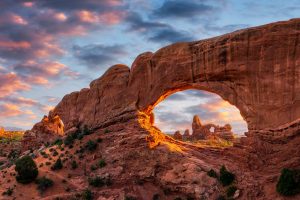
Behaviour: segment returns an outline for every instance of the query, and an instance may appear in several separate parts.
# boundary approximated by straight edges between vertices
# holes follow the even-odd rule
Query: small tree
[[[76,169],[78,166],[77,162],[74,160],[71,162],[71,165],[72,169]]]
[[[38,168],[36,164],[33,159],[29,156],[24,156],[16,161],[15,171],[19,174],[16,176],[16,180],[20,183],[26,184],[31,182],[35,180],[38,175]]]
[[[98,144],[95,142],[91,140],[90,140],[86,143],[85,148],[90,151],[94,151],[97,147]]]
[[[281,172],[281,175],[277,183],[276,188],[277,192],[285,196],[291,196],[300,193],[300,170],[283,169]]]
[[[227,186],[231,184],[234,180],[235,179],[235,175],[232,173],[228,171],[227,170],[224,165],[223,165],[220,170],[220,182],[221,182],[223,186]]]
[[[82,193],[81,195],[83,200],[93,200],[94,198],[93,199],[93,194],[89,189],[85,189]]]
[[[53,186],[53,181],[51,179],[44,177],[38,179],[34,182],[38,185],[37,189],[41,192],[43,192],[48,189],[48,188]]]
[[[101,159],[98,164],[99,167],[102,168],[106,166],[106,163],[104,159]]]
[[[99,177],[93,177],[95,178],[90,178],[88,179],[89,185],[96,187],[101,187],[105,185],[105,180],[103,178]]]
[[[62,169],[63,165],[61,160],[59,157],[56,162],[55,162],[51,168],[51,170],[55,171],[56,170]]]

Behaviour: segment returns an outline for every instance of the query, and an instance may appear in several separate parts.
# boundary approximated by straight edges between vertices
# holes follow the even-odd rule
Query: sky
[[[236,30],[282,20],[299,17],[300,9],[298,0],[283,1],[275,0],[271,1],[263,0],[257,1],[243,0],[129,0],[42,0],[0,0],[0,126],[28,129],[58,103],[65,94],[87,87],[92,80],[98,78],[113,64],[122,63],[130,66],[138,54],[147,51],[155,52],[160,48],[173,42],[199,40],[209,38]],[[199,108],[203,103],[216,103],[215,97],[212,96],[198,101]],[[206,119],[210,114],[201,113],[201,118]],[[157,114],[157,120],[162,122],[163,118]],[[181,94],[187,98],[190,94],[185,92]],[[202,106],[210,111],[212,107]],[[195,104],[188,104],[187,109]],[[168,109],[164,109],[166,113],[170,113]],[[165,125],[162,129],[167,129]]]

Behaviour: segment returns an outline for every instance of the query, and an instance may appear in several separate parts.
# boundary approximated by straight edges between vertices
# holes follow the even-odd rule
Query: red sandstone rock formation
[[[186,129],[184,132],[183,137],[182,135],[183,139],[184,140],[188,140],[190,137],[189,129]]]
[[[210,39],[187,43],[179,43],[165,47],[153,54],[149,52],[139,55],[133,63],[130,70],[126,65],[114,65],[101,77],[90,84],[90,88],[83,89],[79,92],[74,92],[65,96],[61,102],[55,107],[53,114],[59,114],[67,129],[80,125],[85,124],[92,128],[100,127],[138,117],[138,112],[142,111],[150,115],[155,105],[174,92],[190,88],[205,90],[216,93],[237,107],[246,121],[250,132],[265,129],[270,130],[298,119],[300,115],[300,92],[299,94],[300,84],[299,78],[300,74],[299,67],[300,48],[298,42],[300,20],[296,19],[288,21],[280,22],[242,30]]]
[[[55,116],[51,117],[44,116],[40,123],[35,124],[33,128],[32,129],[25,132],[24,135],[22,142],[22,150],[25,151],[25,150],[37,148],[41,146],[41,144],[51,143],[59,137],[64,135],[64,125],[62,121],[58,115],[53,115]]]
[[[187,198],[191,195],[196,198],[216,199],[224,188],[214,179],[207,176],[207,172],[211,169],[218,170],[223,164],[236,175],[237,186],[242,191],[240,199],[283,199],[275,191],[277,179],[282,168],[299,168],[300,122],[300,84],[299,80],[300,47],[299,43],[300,19],[296,19],[243,30],[210,39],[188,43],[179,43],[163,48],[155,53],[145,53],[138,56],[130,69],[123,65],[114,65],[101,77],[90,84],[90,88],[66,95],[63,99],[48,116],[50,120],[56,115],[60,116],[65,125],[67,131],[86,125],[97,131],[80,141],[76,141],[73,148],[68,150],[73,156],[79,149],[83,142],[94,141],[100,137],[103,141],[94,154],[86,153],[82,160],[75,156],[80,166],[75,174],[67,167],[56,173],[49,173],[49,167],[44,165],[41,170],[41,175],[52,175],[58,187],[44,195],[58,197],[63,196],[67,199],[89,185],[87,175],[111,176],[113,185],[101,188],[91,188],[98,199],[123,199],[129,193],[139,199],[153,199],[151,195],[159,193],[163,199]],[[182,143],[162,134],[158,129],[152,126],[154,118],[152,112],[155,105],[172,93],[189,88],[207,90],[218,94],[238,108],[249,125],[248,137],[242,138],[240,144],[229,148],[204,148]],[[35,189],[33,193],[25,185],[15,183],[13,177],[8,177],[11,182],[1,178],[1,193],[14,184],[18,188],[13,192],[19,197],[31,199],[39,195]],[[107,168],[92,172],[90,168],[96,158],[103,157],[109,159]],[[61,178],[67,180],[67,184],[74,192],[66,193]],[[14,171],[12,166],[10,170],[0,173],[1,177]],[[40,157],[35,161],[45,164],[46,159]],[[31,132],[36,134],[40,126],[35,126]],[[65,178],[69,172],[74,174],[70,180]],[[110,134],[105,133],[106,127],[111,130]],[[299,195],[291,198],[299,200]],[[169,192],[169,196],[165,195],[165,191]],[[70,160],[66,166],[70,166]]]
[[[193,117],[192,128],[193,133],[192,131],[191,139],[198,140],[203,140],[208,139],[212,136],[221,138],[227,140],[232,141],[234,138],[231,125],[229,124],[224,125],[226,126],[220,126],[213,124],[206,124],[202,125],[199,116],[196,115]],[[212,128],[215,130],[211,131],[211,129]]]
[[[174,136],[174,139],[178,140],[182,140],[183,138],[181,133],[179,132],[181,131],[177,131],[175,132],[173,138]]]

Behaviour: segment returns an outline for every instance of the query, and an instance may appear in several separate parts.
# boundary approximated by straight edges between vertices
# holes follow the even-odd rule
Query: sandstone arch
[[[85,124],[92,128],[102,127],[111,124],[137,118],[140,110],[150,115],[154,106],[167,96],[177,91],[191,88],[210,91],[217,94],[237,107],[248,124],[248,130],[274,129],[296,121],[300,118],[300,67],[300,19],[294,19],[289,21],[280,22],[238,31],[218,37],[195,42],[174,44],[163,48],[153,54],[149,52],[139,55],[132,65],[131,69],[124,65],[114,65],[101,77],[90,84],[90,88],[83,89],[79,92],[75,92],[65,96],[61,102],[57,105],[52,114],[58,114],[64,122],[66,131],[74,126]]]

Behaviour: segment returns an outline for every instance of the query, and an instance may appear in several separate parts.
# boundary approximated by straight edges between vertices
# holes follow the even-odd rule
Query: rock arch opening
[[[212,135],[221,137],[228,140],[244,135],[244,133],[248,131],[247,123],[242,117],[238,108],[226,101],[217,94],[202,90],[190,89],[182,91],[176,91],[163,97],[164,99],[159,99],[160,103],[156,104],[152,112],[154,115],[154,126],[158,127],[164,133],[172,136],[177,139],[194,139],[192,140],[206,139]]]

